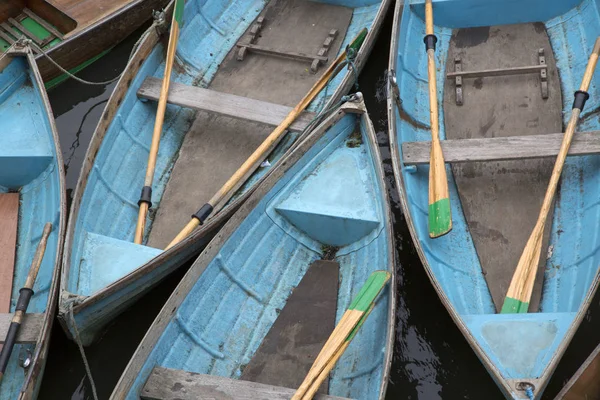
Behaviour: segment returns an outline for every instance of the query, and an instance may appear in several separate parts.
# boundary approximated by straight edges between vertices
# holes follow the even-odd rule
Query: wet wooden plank
[[[200,399],[223,400],[289,400],[294,393],[295,389],[286,388],[227,378],[159,367],[155,366],[142,391],[141,398],[147,400],[193,400]],[[341,400],[344,398],[318,394],[313,399],[318,400]]]
[[[43,326],[44,320],[44,313],[34,313],[32,314],[26,314],[17,336],[17,343],[36,343]],[[0,348],[4,341],[14,314],[12,313],[0,313]]]
[[[451,163],[459,163],[479,161],[501,161],[553,157],[557,156],[563,137],[563,133],[554,133],[541,135],[500,137],[477,139],[458,139],[442,141],[442,145],[445,161]],[[591,131],[575,133],[568,156],[580,156],[600,153],[600,131]],[[429,164],[430,150],[430,141],[422,142],[406,142],[402,144],[403,164],[408,165]]]
[[[460,56],[465,72],[532,65],[539,63],[539,49],[544,49],[548,71],[549,98],[542,99],[539,74],[488,77],[462,80],[464,105],[457,106],[454,80],[444,78],[444,115],[446,139],[462,140],[494,140],[499,137],[509,138],[516,135],[521,137],[561,132],[563,103],[560,83],[551,46],[544,24],[526,24],[459,29],[453,31],[447,56],[449,72],[453,72],[454,58]],[[500,310],[520,256],[537,219],[555,161],[549,158],[511,160],[455,163],[451,165],[459,196],[460,203],[495,307]],[[536,312],[540,301],[551,224],[546,224],[540,260],[529,308],[529,312]],[[539,148],[542,138],[535,138]]]
[[[0,292],[0,313],[9,313],[11,300],[16,248],[19,204],[19,193],[4,193],[0,195]]]
[[[600,346],[598,346],[586,360],[557,396],[556,399],[571,400],[600,400]]]
[[[299,387],[335,327],[338,288],[339,284],[339,262],[318,260],[312,264],[299,284],[293,291],[286,304],[256,352],[244,370],[240,379],[272,385],[292,388]],[[319,393],[327,393],[328,379],[319,388]]]
[[[171,83],[168,98],[169,103],[193,109],[211,112],[222,115],[262,123],[274,126],[278,126],[293,108],[290,107],[244,97],[177,83]],[[137,92],[138,97],[157,101],[160,95],[162,80],[154,77],[148,77]],[[305,112],[291,125],[290,130],[299,132],[303,130],[314,117],[314,113]]]

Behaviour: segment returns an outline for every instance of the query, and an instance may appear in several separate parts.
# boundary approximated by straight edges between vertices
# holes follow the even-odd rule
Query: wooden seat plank
[[[25,315],[17,336],[17,343],[36,343],[43,326],[44,320],[44,313],[33,313],[31,314],[25,314]],[[0,348],[4,342],[12,319],[14,314],[12,313],[0,313]]]
[[[0,256],[0,313],[8,313],[10,309],[16,250],[17,234],[19,203],[19,193],[2,193],[0,196]]]
[[[563,133],[523,136],[497,137],[481,139],[460,139],[442,140],[442,145],[445,161],[449,163],[459,163],[479,161],[501,161],[553,157],[557,156],[563,137]],[[600,153],[600,131],[592,131],[575,133],[568,155],[573,156],[580,156]],[[420,142],[406,142],[402,144],[403,161],[404,165],[416,165],[429,164],[430,152],[430,142],[425,140]]]
[[[200,374],[196,373],[159,367],[154,367],[141,393],[141,399],[150,400],[191,400],[201,399],[224,400],[289,400],[294,393],[295,389],[286,388],[244,381],[217,376]],[[314,400],[341,400],[344,398],[320,394],[316,394]]]
[[[263,123],[274,126],[278,126],[293,108],[285,106],[216,91],[172,82],[170,86],[168,103],[193,109],[207,111],[226,116]],[[160,95],[162,80],[154,77],[147,77],[137,93],[138,97],[157,101]],[[304,112],[290,127],[291,131],[302,131],[314,117],[314,113]]]
[[[313,262],[299,284],[293,291],[282,310],[258,349],[244,369],[240,379],[282,387],[299,387],[335,327],[335,323],[339,280],[339,262],[318,260]],[[328,381],[326,380],[319,389],[319,393],[327,393]]]

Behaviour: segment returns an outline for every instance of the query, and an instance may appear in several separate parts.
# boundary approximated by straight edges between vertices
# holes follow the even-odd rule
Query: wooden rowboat
[[[46,51],[48,55],[62,67],[72,72],[78,71],[91,63],[152,18],[152,10],[159,10],[167,4],[167,0],[104,0],[100,1],[86,0],[11,0],[0,3],[0,52],[6,49],[23,35],[31,40],[41,74],[47,86],[53,86],[67,77],[42,55],[40,49]]]
[[[413,0],[396,7],[390,65],[392,71],[389,101],[390,138],[393,163],[403,209],[419,256],[435,288],[454,321],[507,398],[539,398],[587,310],[599,283],[600,245],[598,238],[599,199],[597,131],[575,133],[543,239],[541,255],[528,313],[510,314],[500,312],[519,259],[537,220],[573,104],[573,95],[582,79],[600,27],[597,2],[586,0],[551,1],[457,0],[434,0],[438,100],[440,111],[440,133],[448,180],[453,228],[447,235],[432,240],[428,233],[428,194],[431,139],[427,60],[425,45],[424,0]],[[597,110],[600,103],[600,83],[597,73],[589,90],[590,98],[577,126],[580,131],[598,130]]]
[[[0,385],[0,399],[30,399],[36,397],[44,370],[58,293],[61,253],[63,244],[66,210],[63,163],[53,116],[32,51],[28,46],[13,46],[10,51],[0,56],[0,118],[2,125],[0,136],[0,256],[0,347],[4,341],[14,312],[20,289],[24,284],[45,224],[49,221],[53,227],[49,237],[44,257],[33,289],[34,293],[6,370]]]
[[[596,400],[600,399],[600,346],[597,346],[594,350],[563,388],[560,393],[556,396],[556,400]]]
[[[319,78],[320,74],[365,27],[370,29],[353,63],[357,73],[365,62],[389,4],[388,0],[355,7],[301,0],[265,2],[261,0],[220,2],[186,2],[163,131],[153,185],[153,208],[147,220],[143,246],[132,243],[138,214],[138,203],[149,151],[164,65],[165,42],[154,28],[140,44],[110,99],[90,144],[73,200],[64,257],[59,317],[71,337],[75,332],[67,310],[71,307],[83,343],[90,343],[106,324],[152,286],[199,252],[246,198],[255,186],[293,145],[301,140],[302,132],[315,116],[314,112],[327,109],[351,89],[357,75],[345,68],[330,82],[267,157],[254,165],[255,171],[237,192],[215,207],[214,216],[182,242],[166,251],[162,251],[186,224],[190,218],[242,164],[267,136],[284,118]],[[173,2],[166,11],[172,13]]]
[[[300,384],[331,331],[371,273],[376,270],[390,271],[391,283],[380,295],[372,312],[334,369],[324,395],[361,399],[384,399],[393,348],[395,303],[392,223],[376,136],[363,104],[359,102],[345,104],[318,127],[274,169],[204,250],[178,286],[145,336],[113,392],[112,399],[138,398],[142,395],[151,398],[168,398],[175,395],[183,399],[201,398],[270,399],[289,398]]]

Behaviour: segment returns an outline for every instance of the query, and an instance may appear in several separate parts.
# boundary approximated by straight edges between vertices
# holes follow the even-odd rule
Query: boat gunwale
[[[474,337],[442,288],[431,268],[421,245],[420,238],[413,223],[411,209],[408,203],[402,170],[403,162],[399,150],[401,143],[397,140],[396,117],[397,104],[394,99],[394,92],[389,78],[388,81],[388,96],[387,100],[388,112],[388,136],[392,161],[393,172],[403,214],[411,236],[412,242],[431,283],[448,313],[488,372],[504,395],[509,398],[513,398],[514,388],[510,386],[510,382],[523,381],[530,381],[536,384],[535,399],[540,398],[550,379],[585,315],[598,289],[600,281],[600,269],[596,271],[593,281],[563,339],[552,356],[539,378],[523,379],[505,379],[479,343]],[[398,0],[394,13],[388,70],[397,73],[398,42],[405,2],[411,0]],[[522,398],[527,398],[524,391]]]
[[[350,103],[342,106],[317,127],[289,153],[280,160],[265,179],[259,183],[257,188],[250,197],[229,220],[205,248],[187,272],[164,305],[139,344],[114,388],[110,399],[124,399],[131,389],[137,376],[165,329],[177,313],[178,309],[212,260],[216,257],[222,247],[263,198],[286,172],[290,170],[318,140],[324,136],[329,129],[349,113],[362,114],[360,118],[367,118],[366,125],[371,127],[366,129],[366,135],[370,143],[371,154],[382,193],[384,197],[385,219],[388,250],[388,271],[392,274],[389,285],[388,324],[385,341],[386,345],[379,396],[379,400],[383,400],[386,392],[393,356],[395,324],[395,290],[396,284],[394,239],[393,237],[391,207],[384,180],[384,171],[381,159],[376,134],[362,101],[359,105]]]
[[[60,214],[58,226],[54,228],[58,234],[56,253],[53,265],[54,267],[51,277],[51,281],[42,327],[35,345],[35,350],[32,356],[29,368],[19,394],[19,399],[27,399],[32,398],[39,388],[39,380],[43,374],[48,352],[51,333],[55,315],[57,311],[57,301],[59,290],[60,271],[62,264],[62,255],[66,224],[65,220],[67,212],[65,182],[65,174],[59,137],[50,103],[45,88],[44,83],[31,48],[27,45],[21,50],[14,49],[1,55],[0,60],[10,57],[22,57],[26,58],[30,71],[38,87],[37,93],[40,97],[50,127],[55,153],[54,162],[56,163],[59,185],[59,210]]]
[[[90,141],[74,193],[67,227],[62,266],[60,305],[63,305],[63,292],[68,292],[67,285],[71,264],[70,259],[75,228],[81,202],[90,172],[105,135],[120,106],[120,102],[128,92],[130,82],[136,77],[138,70],[159,41],[165,37],[164,33],[159,35],[154,27],[150,27],[145,38],[140,44],[124,71],[111,95]],[[268,171],[248,190],[211,218],[182,241],[111,284],[91,295],[81,299],[73,307],[74,315],[91,306],[105,299],[154,270],[158,269],[168,260],[184,255],[184,259],[173,270],[177,269],[186,261],[190,260],[198,252],[189,250],[229,219],[236,210],[272,172]],[[382,0],[363,44],[357,54],[354,63],[359,73],[366,63],[392,0]],[[341,82],[335,90],[324,107],[329,107],[339,101],[343,95],[349,91],[354,83],[354,75],[347,70]],[[165,9],[166,32],[168,31],[175,1],[171,1]],[[298,137],[286,153],[293,151],[308,135],[304,134]],[[71,335],[67,322],[60,317],[64,310],[60,310],[59,315],[61,323],[67,334]],[[103,325],[108,321],[97,324]]]

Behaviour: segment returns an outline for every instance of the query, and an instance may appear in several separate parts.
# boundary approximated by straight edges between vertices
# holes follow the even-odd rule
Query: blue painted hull
[[[567,159],[556,201],[549,247],[553,250],[547,261],[539,313],[497,315],[465,219],[451,171],[447,165],[454,228],[448,235],[437,239],[429,239],[427,221],[429,166],[407,167],[402,162],[402,142],[431,141],[430,131],[421,126],[429,126],[429,116],[426,57],[423,41],[424,31],[424,1],[414,0],[396,8],[390,69],[395,71],[404,114],[402,118],[393,98],[389,98],[390,139],[392,146],[394,169],[402,204],[418,253],[442,301],[474,350],[493,377],[507,398],[527,398],[524,391],[518,389],[520,382],[533,383],[535,398],[540,396],[585,313],[598,285],[600,257],[598,240],[600,209],[598,179],[600,160],[598,156],[571,157]],[[435,32],[437,36],[438,98],[442,103],[448,47],[453,29],[477,26],[501,25],[542,21],[545,25],[554,53],[562,87],[564,124],[568,121],[572,104],[572,94],[578,87],[594,42],[600,33],[600,2],[593,0],[528,1],[498,0],[434,0]],[[599,129],[599,121],[595,113],[600,103],[600,82],[597,73],[589,92],[591,96],[577,129],[584,131]],[[440,103],[440,120],[441,138],[445,138],[443,108]]]
[[[30,49],[19,48],[19,52],[0,57],[0,133],[0,193],[18,192],[20,200],[19,211],[17,245],[10,311],[14,312],[20,289],[24,285],[36,249],[46,222],[51,222],[53,226],[36,281],[33,287],[34,293],[26,313],[44,313],[43,323],[36,344],[18,344],[14,347],[7,369],[0,386],[0,400],[29,399],[36,397],[44,370],[58,290],[60,264],[66,214],[63,164],[53,117],[42,80]],[[22,368],[22,362],[27,359],[31,360],[28,368]]]
[[[384,398],[393,347],[394,295],[394,254],[390,214],[375,133],[367,115],[354,105],[352,109],[336,113],[315,130],[259,187],[201,254],[167,303],[138,348],[111,398],[138,398],[145,382],[155,366],[177,369],[238,379],[277,317],[277,310],[283,308],[293,288],[298,284],[313,261],[321,259],[330,246],[338,247],[334,258],[340,265],[340,284],[336,317],[337,322],[373,270],[388,270],[392,275],[391,283],[381,294],[372,313],[333,371],[329,386],[330,395],[362,399],[379,399]]]
[[[68,315],[71,306],[83,343],[90,344],[106,324],[172,271],[197,254],[243,202],[270,169],[264,168],[255,173],[238,192],[233,201],[181,243],[167,251],[132,244],[138,212],[139,191],[142,187],[157,103],[138,100],[136,93],[147,76],[163,77],[165,46],[155,29],[151,28],[117,86],[108,104],[90,145],[73,200],[65,248],[61,286],[59,317],[67,333],[73,335],[73,323]],[[206,86],[211,82],[221,62],[265,5],[264,0],[238,0],[227,2],[187,1],[185,8],[184,19],[177,50],[177,66],[172,76],[172,81],[189,85]],[[194,119],[195,111],[170,104],[167,109],[153,187],[153,208],[158,208],[182,142]],[[370,32],[355,62],[358,69],[364,64],[390,0],[353,1],[349,6],[356,7],[343,46],[354,38],[362,28],[367,27]],[[328,88],[315,99],[312,108],[324,102],[336,101],[352,87],[354,75],[345,70],[329,83]],[[297,136],[289,134],[268,158],[274,165],[298,140]],[[152,228],[152,219],[148,219],[146,237]],[[332,3],[345,4],[344,0]]]

